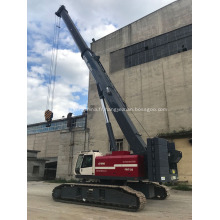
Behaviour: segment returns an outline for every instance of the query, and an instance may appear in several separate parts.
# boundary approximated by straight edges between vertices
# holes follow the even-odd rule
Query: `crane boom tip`
[[[61,5],[57,12],[54,13],[59,17],[61,17],[61,13],[64,9],[68,14],[68,12],[65,7],[64,5]]]

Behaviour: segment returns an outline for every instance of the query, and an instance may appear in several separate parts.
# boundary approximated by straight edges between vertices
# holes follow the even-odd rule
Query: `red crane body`
[[[135,180],[142,178],[146,177],[145,176],[146,171],[144,165],[144,157],[141,155],[130,155],[130,151],[113,151],[112,154],[109,154],[105,156],[102,156],[96,157],[95,162],[95,176],[104,176],[119,177],[123,177],[132,178]]]

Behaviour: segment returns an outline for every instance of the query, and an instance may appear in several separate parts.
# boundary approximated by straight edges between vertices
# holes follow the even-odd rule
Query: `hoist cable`
[[[53,71],[54,55],[54,48],[56,37],[56,15],[55,17],[54,26],[54,30],[53,41],[51,53],[50,68],[48,82],[48,89],[47,100],[47,104],[46,109],[49,109],[50,100],[51,90],[51,83]]]
[[[58,30],[57,32],[56,45],[55,56],[54,71],[54,76],[53,85],[52,96],[51,107],[51,111],[53,110],[53,106],[54,94],[55,89],[56,75],[57,60],[58,50],[58,43],[59,37],[60,21],[61,20],[59,17],[59,22],[58,20],[56,27],[57,25]]]
[[[131,110],[131,112],[135,118],[141,126],[142,128],[148,136],[149,138],[150,136],[143,126],[142,126],[141,122],[137,119],[133,112]]]
[[[57,28],[60,28],[60,18],[58,22],[57,20],[57,16],[55,16],[54,33],[52,49],[51,56],[50,69],[48,81],[48,87],[47,104],[46,109],[49,109],[51,106],[51,112],[53,108],[54,91],[55,87],[56,75],[56,71],[57,57],[58,47],[59,29]]]

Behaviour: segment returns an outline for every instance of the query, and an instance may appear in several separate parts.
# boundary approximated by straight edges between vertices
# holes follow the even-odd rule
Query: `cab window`
[[[81,168],[92,167],[92,156],[94,155],[84,155],[84,156]]]
[[[76,168],[80,168],[80,167],[82,163],[83,157],[82,153],[81,155],[79,155],[77,160],[76,167]]]

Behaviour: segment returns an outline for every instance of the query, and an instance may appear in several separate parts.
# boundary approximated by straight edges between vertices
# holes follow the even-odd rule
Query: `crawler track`
[[[141,192],[145,195],[146,199],[152,199],[163,200],[170,196],[169,192],[169,189],[167,187],[156,182],[145,181],[143,182],[127,182],[127,185],[134,190]]]
[[[129,211],[138,211],[144,208],[146,202],[146,198],[144,194],[131,188],[127,186],[108,185],[92,184],[76,183],[71,184],[63,184],[58,186],[53,189],[52,196],[55,201],[69,203],[80,204],[101,207],[115,209]]]
[[[151,182],[150,184],[154,184],[155,192],[155,197],[152,199],[156,199],[163,200],[169,197],[170,196],[170,192],[169,188],[163,185],[158,184],[160,183]]]

